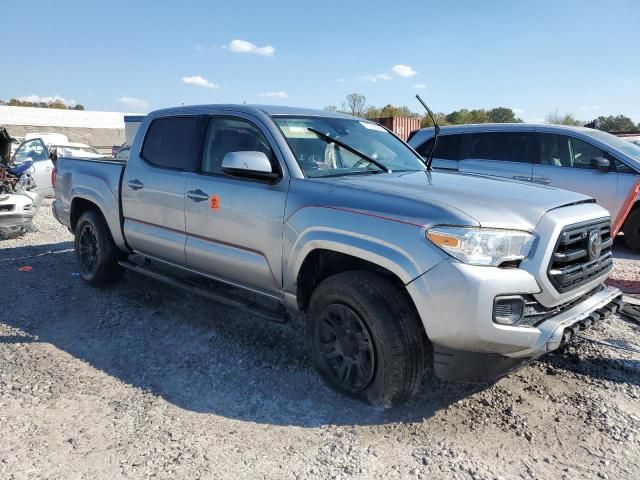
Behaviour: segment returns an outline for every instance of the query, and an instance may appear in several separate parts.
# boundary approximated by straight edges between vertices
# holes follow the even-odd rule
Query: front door
[[[37,138],[24,142],[16,151],[12,159],[12,163],[19,164],[29,160],[33,161],[33,166],[31,170],[31,174],[35,184],[35,190],[44,195],[53,195],[53,189],[51,183],[51,173],[54,165],[49,157],[48,151],[42,139]]]
[[[601,149],[581,139],[565,135],[545,133],[538,134],[539,142],[539,157],[533,167],[533,182],[578,192],[592,197],[615,217],[620,207],[620,203],[617,198],[618,176],[613,166],[610,170],[605,172],[591,167],[591,159],[599,157],[612,158]]]
[[[275,296],[282,288],[282,234],[285,203],[289,185],[288,176],[282,175],[276,182],[271,182],[234,177],[223,172],[221,163],[226,153],[238,151],[260,151],[266,154],[271,160],[274,171],[286,172],[271,145],[275,144],[267,131],[247,117],[225,115],[210,117],[202,151],[201,165],[198,172],[189,174],[186,182],[185,209],[187,239],[186,248],[186,261],[191,268],[227,282]]]
[[[185,245],[186,241],[184,208],[185,200],[185,184],[188,175],[187,171],[192,165],[193,151],[196,134],[197,117],[163,117],[153,120],[148,128],[144,142],[140,151],[131,150],[131,154],[125,170],[122,185],[122,201],[125,237],[129,245],[134,251],[181,266],[185,265]]]

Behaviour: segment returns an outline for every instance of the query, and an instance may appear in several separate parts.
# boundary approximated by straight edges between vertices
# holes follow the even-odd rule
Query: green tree
[[[609,132],[631,132],[636,131],[636,126],[630,118],[623,115],[619,115],[615,116],[611,115],[612,116],[599,116],[595,121],[595,128]]]
[[[371,106],[366,110],[365,114],[366,118],[372,119],[373,118],[403,117],[419,117],[419,115],[411,111],[407,106],[403,106],[399,107],[391,104],[388,104],[381,108]]]
[[[488,118],[491,123],[522,123],[522,120],[516,117],[516,116],[512,109],[503,107],[499,107],[489,110],[487,113]]]
[[[559,125],[580,126],[584,126],[585,122],[580,120],[576,119],[572,113],[568,113],[562,114],[556,108],[555,112],[550,113],[545,116],[545,123],[548,124]]]
[[[81,104],[76,104],[73,108],[73,110],[85,110],[85,107]]]
[[[447,121],[445,113],[440,112],[438,113],[434,113],[434,117],[440,126],[451,124]],[[428,128],[434,126],[433,122],[428,115],[424,115],[421,120],[421,125],[420,123],[421,128]]]
[[[49,101],[48,108],[57,109],[66,109],[68,108],[66,104],[61,101],[57,100],[56,101],[50,102]]]

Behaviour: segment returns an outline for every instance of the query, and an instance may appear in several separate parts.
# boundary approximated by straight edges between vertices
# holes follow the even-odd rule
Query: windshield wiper
[[[391,173],[391,170],[389,169],[383,164],[377,161],[363,153],[348,145],[322,132],[311,127],[309,127],[306,129],[314,133],[319,137],[328,143],[333,143],[346,150],[358,156],[364,160],[369,162],[382,170],[387,173]]]

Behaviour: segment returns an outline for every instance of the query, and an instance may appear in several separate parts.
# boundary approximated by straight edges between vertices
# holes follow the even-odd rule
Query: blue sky
[[[0,80],[0,98],[58,96],[81,103],[88,109],[119,111],[147,111],[172,105],[202,103],[273,103],[321,108],[329,104],[339,105],[350,92],[364,93],[369,103],[378,106],[391,103],[421,111],[413,97],[418,91],[434,110],[447,112],[460,108],[512,107],[524,120],[539,121],[557,108],[586,120],[602,115],[623,113],[640,123],[640,56],[639,52],[640,0],[471,1],[325,1],[319,2],[261,0],[156,2],[148,1],[35,1],[3,0],[3,27],[0,33],[5,68]]]

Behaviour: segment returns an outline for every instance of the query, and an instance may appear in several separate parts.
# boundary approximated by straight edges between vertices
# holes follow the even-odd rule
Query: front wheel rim
[[[376,363],[374,343],[365,324],[358,314],[348,306],[340,304],[331,304],[324,309],[319,317],[317,327],[317,339],[319,358],[323,365],[323,369],[337,385],[350,392],[358,392],[366,388],[371,382],[374,376]]]
[[[91,274],[94,272],[97,262],[99,251],[96,232],[92,225],[86,224],[82,226],[79,237],[78,250],[79,265],[85,274]]]

